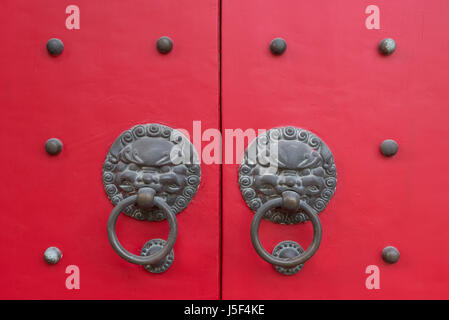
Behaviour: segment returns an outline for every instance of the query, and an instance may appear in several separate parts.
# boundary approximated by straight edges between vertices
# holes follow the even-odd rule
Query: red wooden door
[[[120,133],[138,124],[159,123],[191,132],[193,120],[202,121],[202,128],[217,128],[219,123],[218,86],[218,0],[205,0],[190,2],[168,1],[75,1],[80,10],[80,29],[68,30],[65,23],[67,3],[53,0],[37,1],[7,0],[0,3],[1,38],[4,45],[0,57],[0,103],[2,110],[0,129],[3,150],[0,165],[3,169],[1,190],[3,207],[0,217],[0,243],[2,255],[0,266],[0,299],[215,299],[219,297],[219,199],[219,165],[202,166],[202,180],[196,195],[187,208],[178,214],[178,238],[174,247],[175,261],[165,274],[150,274],[140,266],[128,263],[115,253],[108,242],[106,223],[113,207],[104,191],[101,173],[104,159],[111,145]],[[154,238],[167,238],[168,231],[167,222],[141,222],[122,215],[117,222],[118,237],[126,249],[137,255],[145,242]],[[71,265],[79,267],[80,289],[66,289],[66,268]],[[44,250],[52,245],[61,249],[63,257],[57,265],[47,265],[42,257]],[[49,156],[44,149],[45,140],[57,136],[64,144],[63,150],[58,156]],[[61,38],[65,47],[61,56],[53,57],[48,54],[46,44],[49,38]],[[173,50],[164,56],[156,50],[156,39],[168,35],[174,42]]]
[[[0,299],[219,299],[381,299],[448,298],[449,269],[447,224],[449,200],[446,195],[447,117],[446,71],[449,66],[446,12],[449,8],[445,0],[419,1],[282,1],[138,1],[129,6],[121,1],[76,1],[80,11],[80,29],[66,29],[66,4],[51,0],[38,1],[9,0],[0,2],[1,39],[4,45],[0,57],[0,103],[2,110],[0,123],[3,151],[0,163],[3,170],[0,246]],[[165,274],[153,274],[120,258],[109,245],[105,226],[112,208],[102,184],[102,166],[111,144],[124,131],[138,124],[157,123],[187,130],[194,138],[193,121],[201,121],[201,130],[224,128],[224,165],[201,163],[201,184],[191,203],[177,216],[179,229],[173,264]],[[240,154],[229,163],[230,140],[225,130],[268,129],[289,125],[309,130],[321,138],[332,150],[338,174],[337,191],[320,217],[324,232],[320,248],[297,275],[283,276],[257,255],[251,244],[250,227],[253,214],[240,194],[238,173]],[[143,222],[121,215],[116,226],[119,239],[128,250],[137,254],[148,239],[168,237],[167,222]],[[280,240],[295,240],[306,249],[312,238],[311,224],[281,225],[262,220],[260,232],[262,243],[269,252]],[[390,138],[399,142],[399,153],[388,159],[378,151],[381,141]],[[380,11],[380,29],[366,29],[367,6],[376,5]],[[47,265],[41,255],[49,246],[59,247],[64,255],[58,264]],[[388,245],[396,246],[402,255],[396,264],[388,264],[382,261],[380,252]],[[62,38],[65,48],[61,56],[51,57],[45,47],[48,38]],[[65,144],[59,156],[49,156],[44,149],[44,142],[54,136]],[[379,55],[377,43],[390,36],[399,45],[391,56]],[[172,52],[159,54],[154,44],[160,36],[170,36],[175,43]],[[279,36],[287,41],[287,51],[276,57],[269,50],[270,40]],[[65,285],[72,266],[79,268],[80,289],[70,289]],[[379,268],[379,288],[369,289],[366,284],[373,266]]]
[[[333,153],[338,174],[336,193],[320,216],[323,232],[321,247],[296,276],[283,276],[257,255],[250,242],[250,226],[253,213],[247,206],[238,187],[238,164],[223,165],[223,299],[415,299],[448,298],[449,270],[449,236],[446,230],[449,222],[447,188],[448,172],[447,165],[449,129],[446,124],[449,115],[447,81],[449,39],[447,35],[449,3],[445,1],[276,1],[246,1],[230,0],[222,2],[222,127],[228,129],[268,129],[289,125],[309,130],[318,135],[329,147]],[[269,253],[277,243],[284,240],[295,240],[306,249],[312,238],[311,224],[279,225],[263,220],[260,231],[261,242]],[[399,152],[392,158],[383,157],[379,151],[380,142],[390,137],[399,143]],[[367,5],[377,5],[380,10],[380,29],[366,29]],[[390,265],[383,262],[380,251],[389,244],[398,248],[401,255],[399,262]],[[377,44],[384,38],[394,38],[398,47],[392,55],[385,57],[378,53]],[[366,289],[367,269],[372,264],[379,268],[380,289]],[[286,40],[287,50],[280,56],[273,56],[269,49],[270,40],[279,36]]]

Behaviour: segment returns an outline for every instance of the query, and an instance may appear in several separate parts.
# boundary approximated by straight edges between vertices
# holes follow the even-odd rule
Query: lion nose
[[[144,183],[146,184],[150,184],[153,180],[153,178],[152,174],[146,173],[144,174],[143,174],[142,178]]]
[[[295,177],[285,177],[284,183],[288,186],[291,187],[295,186],[295,185],[297,181]]]

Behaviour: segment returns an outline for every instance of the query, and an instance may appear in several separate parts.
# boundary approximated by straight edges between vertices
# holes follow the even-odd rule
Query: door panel
[[[447,188],[447,164],[449,130],[447,126],[449,93],[446,87],[449,64],[447,31],[449,3],[445,1],[327,1],[243,1],[231,0],[222,2],[222,127],[228,129],[268,129],[291,125],[312,131],[326,143],[333,153],[338,175],[336,193],[320,216],[323,229],[323,238],[319,250],[295,276],[284,276],[259,257],[251,245],[250,228],[253,213],[246,205],[238,186],[238,164],[223,165],[223,299],[381,299],[448,298],[449,271],[449,236],[446,231],[449,222]],[[262,243],[269,253],[277,243],[284,240],[295,240],[306,249],[312,240],[311,224],[279,225],[264,220],[259,231]],[[372,3],[380,8],[380,30],[368,30],[365,26],[365,8]],[[365,283],[367,278],[366,267],[376,264],[380,271],[380,289],[367,290]],[[390,137],[399,143],[399,152],[392,158],[383,157],[379,151],[380,142]],[[402,255],[396,264],[386,264],[381,257],[381,250],[388,245],[396,246]],[[397,50],[390,56],[382,56],[377,49],[378,42],[389,36],[397,41]],[[269,44],[274,37],[283,37],[287,43],[287,50],[280,56],[271,55]]]
[[[66,5],[48,0],[38,2],[2,1],[0,17],[4,27],[0,31],[4,45],[0,58],[0,99],[2,110],[0,129],[4,150],[0,163],[3,168],[2,205],[0,241],[3,257],[0,267],[0,299],[218,299],[221,293],[224,299],[379,299],[448,298],[449,268],[446,208],[449,204],[446,194],[447,116],[446,71],[449,65],[446,13],[449,7],[445,1],[379,1],[381,30],[367,30],[365,9],[372,2],[296,1],[222,1],[222,26],[219,26],[219,1],[203,0],[192,3],[172,1],[137,1],[130,7],[119,1],[76,1],[81,11],[81,29],[66,30]],[[174,264],[165,274],[152,274],[120,258],[109,245],[105,225],[113,207],[105,195],[101,175],[102,165],[109,148],[120,133],[140,123],[159,123],[188,130],[192,136],[192,121],[200,119],[202,130],[220,127],[218,54],[221,53],[222,129],[268,129],[290,125],[306,129],[318,135],[332,149],[338,173],[337,191],[320,217],[324,234],[319,250],[296,276],[282,276],[254,252],[249,233],[253,213],[245,204],[238,185],[238,164],[223,164],[221,189],[219,164],[203,164],[201,184],[190,205],[177,216],[179,229]],[[137,254],[146,240],[168,237],[167,222],[139,222],[122,214],[117,225],[118,238],[129,251]],[[260,232],[262,243],[269,252],[281,240],[295,240],[306,248],[312,240],[311,224],[279,225],[263,220]],[[80,290],[66,289],[66,268],[72,264],[80,268]],[[380,290],[366,289],[366,268],[372,264],[380,268]],[[389,137],[399,142],[399,153],[390,159],[380,155],[379,144]],[[377,52],[377,42],[386,37],[395,38],[399,48],[387,58]],[[50,57],[45,48],[46,40],[53,37],[62,39],[66,48],[60,57]],[[382,261],[380,251],[391,244],[401,251],[401,259],[391,266]],[[61,154],[49,157],[42,146],[50,137],[60,138],[65,145]],[[47,265],[42,257],[45,248],[56,245],[64,255],[57,265]],[[174,40],[174,50],[165,56],[156,52],[155,41],[164,34]],[[288,43],[285,54],[273,57],[268,48],[271,39],[282,36]],[[222,254],[220,250],[220,193],[223,201]],[[218,30],[223,34],[219,53]]]
[[[103,162],[110,147],[119,134],[137,124],[158,123],[191,131],[193,120],[201,120],[203,129],[219,127],[218,82],[218,0],[204,0],[192,2],[168,1],[135,1],[131,4],[121,1],[77,1],[80,11],[80,30],[67,30],[65,24],[67,3],[47,0],[35,2],[14,0],[1,2],[0,8],[2,51],[1,55],[0,96],[2,111],[0,122],[3,150],[0,165],[3,169],[1,189],[3,208],[0,220],[2,227],[0,242],[3,257],[0,266],[0,298],[51,299],[217,299],[219,295],[220,232],[219,165],[202,166],[202,180],[197,193],[187,208],[178,214],[178,238],[174,248],[176,260],[165,274],[150,274],[140,266],[128,263],[115,253],[108,242],[106,223],[113,207],[104,191],[101,174]],[[168,222],[140,222],[122,214],[117,223],[118,237],[126,249],[137,255],[145,242],[154,238],[168,238]],[[65,285],[68,275],[65,271],[68,265],[77,265],[80,271],[80,290],[68,290]],[[55,245],[62,250],[63,257],[57,265],[47,265],[42,257],[45,248]],[[62,154],[50,157],[44,150],[45,140],[53,137],[61,139],[64,144]],[[57,58],[47,54],[46,41],[52,37],[60,38],[65,44],[64,52]],[[161,36],[170,36],[174,42],[174,49],[164,56],[156,51],[156,40]]]

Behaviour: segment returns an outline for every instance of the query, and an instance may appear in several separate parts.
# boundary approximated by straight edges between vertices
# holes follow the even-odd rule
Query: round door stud
[[[45,148],[46,152],[51,155],[58,155],[62,150],[63,146],[62,142],[59,139],[55,138],[51,138],[46,141]]]
[[[382,154],[387,157],[391,157],[395,155],[398,151],[398,146],[397,142],[391,139],[387,139],[382,142],[380,148]]]
[[[44,257],[45,261],[49,264],[55,264],[59,262],[62,257],[62,254],[60,250],[56,247],[50,247],[46,249],[44,253]]]
[[[173,46],[173,42],[169,37],[163,36],[158,39],[156,44],[157,48],[158,51],[163,54],[167,54],[168,53],[172,50]]]
[[[271,52],[275,55],[280,55],[284,53],[287,47],[286,41],[284,39],[280,38],[276,38],[272,40],[270,44],[270,48]]]
[[[390,264],[395,263],[399,260],[400,256],[398,249],[392,246],[386,246],[382,251],[382,257],[385,262],[390,263]]]
[[[396,49],[396,43],[393,39],[389,38],[388,38],[381,40],[378,46],[379,52],[384,55],[391,55]]]
[[[64,48],[64,44],[63,43],[60,39],[54,38],[47,40],[47,49],[50,55],[54,56],[58,56],[59,55],[63,52]]]

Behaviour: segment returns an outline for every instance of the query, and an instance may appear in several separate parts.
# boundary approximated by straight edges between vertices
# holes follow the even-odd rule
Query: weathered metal
[[[45,144],[45,149],[48,154],[53,155],[57,155],[62,151],[63,145],[63,144],[59,139],[55,138],[50,138],[52,139],[48,139]]]
[[[280,55],[284,53],[287,48],[287,45],[285,40],[281,38],[276,38],[272,40],[270,44],[270,49],[272,53],[276,55]]]
[[[281,127],[272,129],[260,135],[248,146],[239,169],[239,183],[242,194],[248,206],[255,212],[265,203],[271,199],[279,198],[284,191],[294,191],[299,195],[300,199],[308,204],[318,213],[324,209],[335,192],[337,181],[337,173],[332,153],[325,143],[313,133],[303,129],[292,127]],[[306,222],[308,217],[302,209],[292,211],[288,204],[283,207],[279,206],[267,211],[264,218],[276,223],[291,224]]]
[[[322,227],[316,211],[308,205],[305,201],[301,201],[299,206],[306,214],[312,223],[313,229],[313,239],[311,244],[307,250],[302,254],[293,258],[288,258],[286,259],[273,256],[266,251],[261,244],[258,233],[259,233],[260,222],[267,211],[274,208],[283,206],[283,198],[275,198],[263,204],[255,214],[252,221],[250,234],[252,243],[254,248],[261,258],[273,265],[287,268],[291,268],[303,264],[314,255],[320,246],[322,235]]]
[[[163,36],[158,39],[156,45],[157,49],[160,53],[165,54],[169,53],[172,50],[173,46],[173,42],[169,37]]]
[[[112,203],[116,205],[126,197],[137,194],[140,188],[149,187],[156,191],[154,196],[164,199],[174,213],[178,213],[185,208],[196,193],[201,179],[201,170],[196,151],[188,139],[179,131],[160,124],[147,124],[143,125],[137,125],[121,134],[112,145],[103,164],[103,180],[105,191]],[[165,219],[163,210],[155,206],[138,206],[133,204],[123,210],[125,214],[139,220],[160,221]]]
[[[389,38],[386,38],[386,39],[381,40],[378,46],[378,48],[381,54],[386,55],[391,55],[396,49],[396,43],[393,39]]]
[[[273,250],[272,255],[279,258],[285,259],[294,258],[300,255],[304,252],[303,248],[297,243],[293,241],[287,240],[281,242],[277,244]],[[274,264],[274,268],[279,272],[285,275],[293,275],[299,272],[303,268],[304,264],[301,264],[294,267],[288,268],[278,266]]]
[[[317,136],[303,129],[292,127],[283,127],[269,130],[256,138],[249,146],[245,152],[239,171],[239,182],[242,194],[250,208],[256,212],[252,220],[250,236],[254,248],[261,258],[275,266],[276,270],[284,274],[295,274],[301,269],[303,264],[315,254],[319,247],[322,235],[321,224],[317,214],[323,210],[335,192],[337,178],[336,169],[331,151]],[[276,223],[290,224],[304,222],[310,220],[313,226],[314,234],[311,246],[304,252],[299,245],[287,246],[281,245],[282,250],[270,255],[261,245],[258,233],[262,217]],[[293,247],[297,249],[293,255]]]
[[[396,248],[392,246],[386,246],[382,251],[382,257],[384,261],[391,264],[395,263],[399,260],[400,256],[399,250]]]
[[[168,255],[166,255],[164,259],[157,263],[149,265],[144,265],[144,268],[148,271],[152,273],[162,273],[168,270],[172,264],[174,260],[174,250],[172,249]],[[141,256],[150,256],[155,254],[161,250],[168,243],[164,240],[160,239],[152,239],[146,243],[143,247],[141,251]]]
[[[162,198],[158,197],[154,197],[154,205],[163,210],[169,223],[169,231],[168,240],[161,249],[148,255],[147,254],[140,256],[135,255],[127,251],[119,242],[115,231],[116,223],[121,211],[128,206],[135,203],[137,200],[138,195],[134,195],[128,197],[121,201],[119,203],[112,211],[108,220],[107,225],[108,238],[111,245],[119,256],[129,262],[140,265],[157,265],[165,260],[167,256],[171,253],[177,237],[177,222],[175,214]],[[143,192],[151,192],[145,189]]]
[[[171,265],[174,259],[173,247],[177,236],[177,227],[176,214],[183,210],[196,193],[200,180],[200,168],[197,154],[190,142],[181,132],[160,124],[147,124],[136,126],[122,133],[116,140],[110,149],[103,166],[103,180],[106,192],[109,198],[115,206],[110,215],[107,226],[109,242],[118,255],[129,262],[145,266],[146,270],[156,274],[166,271]],[[118,217],[122,211],[126,214],[139,220],[159,221],[164,219],[168,220],[170,229],[167,241],[156,239],[151,240],[144,245],[140,256],[132,254],[123,248],[119,241],[115,232],[115,225]]]
[[[44,253],[44,257],[45,261],[49,264],[54,264],[58,263],[61,259],[62,257],[62,253],[60,249],[56,247],[50,247],[46,249]]]
[[[382,142],[380,148],[381,152],[384,156],[391,157],[395,155],[398,151],[398,146],[397,142],[391,139],[387,139]]]
[[[64,48],[64,44],[63,43],[60,39],[54,38],[47,40],[47,45],[46,45],[48,53],[53,56],[57,56],[59,55],[63,52]]]

